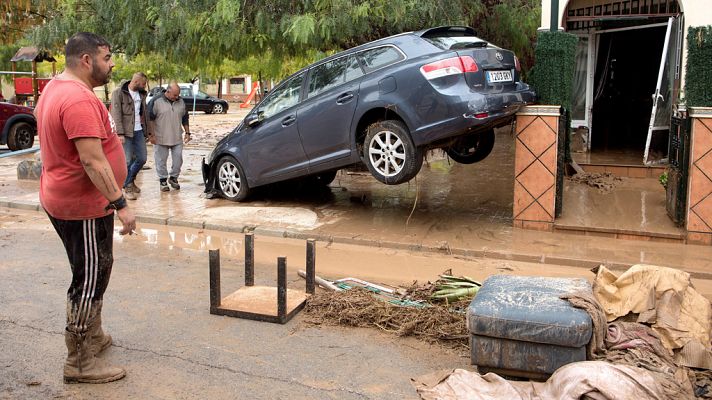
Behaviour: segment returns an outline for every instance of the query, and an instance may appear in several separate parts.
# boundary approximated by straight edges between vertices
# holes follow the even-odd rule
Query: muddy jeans
[[[154,158],[156,171],[160,180],[167,179],[169,176],[177,179],[180,173],[183,161],[182,155],[183,143],[171,146],[159,145],[154,145]],[[169,151],[171,156],[172,162],[170,174],[167,169],[167,162]]]
[[[108,285],[113,263],[113,238],[114,214],[103,217],[87,220],[61,220],[48,216],[63,243],[68,256],[72,272],[72,280],[67,295],[67,314],[66,327],[70,332],[81,333],[86,332],[88,326],[96,316],[106,289]]]

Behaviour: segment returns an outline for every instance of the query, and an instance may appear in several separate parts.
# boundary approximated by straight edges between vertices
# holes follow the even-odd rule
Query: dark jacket
[[[116,125],[118,136],[133,137],[135,118],[134,102],[129,92],[128,86],[130,81],[124,81],[120,86],[113,91],[111,99],[111,115]],[[141,107],[140,111],[141,123],[145,134],[148,135],[145,116],[147,91],[143,90],[139,92],[141,99]]]

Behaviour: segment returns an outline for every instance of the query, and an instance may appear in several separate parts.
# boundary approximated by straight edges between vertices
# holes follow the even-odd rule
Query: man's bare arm
[[[100,138],[80,138],[74,140],[82,164],[87,174],[94,185],[108,201],[114,201],[118,199],[123,195],[121,186],[117,183],[110,165],[103,151]],[[123,225],[120,234],[131,233],[135,228],[135,217],[128,206],[116,212]]]
[[[117,183],[110,165],[103,151],[100,138],[80,138],[74,140],[75,145],[79,154],[81,162],[87,174],[96,188],[110,201],[114,201],[121,197],[122,193],[121,187]]]

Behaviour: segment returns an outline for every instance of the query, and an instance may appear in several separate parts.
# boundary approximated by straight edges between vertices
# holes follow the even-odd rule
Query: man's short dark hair
[[[65,52],[66,64],[71,67],[76,65],[83,54],[88,54],[93,57],[97,54],[100,47],[106,47],[110,49],[110,45],[108,41],[102,37],[93,33],[87,32],[78,32],[69,38],[65,47]]]

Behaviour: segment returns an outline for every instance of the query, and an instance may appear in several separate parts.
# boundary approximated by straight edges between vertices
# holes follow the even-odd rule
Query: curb
[[[436,246],[353,237],[293,231],[276,227],[247,225],[239,223],[232,225],[210,223],[202,220],[185,220],[172,217],[165,218],[142,214],[138,214],[135,219],[139,222],[161,225],[213,230],[221,232],[240,233],[252,232],[260,236],[305,240],[312,239],[320,242],[346,244],[380,248],[449,255],[470,258],[481,258],[574,267],[589,269],[602,265],[615,270],[624,270],[636,263],[614,261],[608,260],[594,260],[574,257],[558,256],[548,256],[544,254],[536,254],[518,253],[505,250],[490,249],[486,247],[480,249],[452,248],[446,244]],[[43,211],[38,202],[30,201],[6,200],[0,199],[0,207],[39,211]],[[706,279],[712,278],[712,274],[700,272],[688,272],[694,277]],[[668,267],[686,270],[680,266],[670,266]]]

